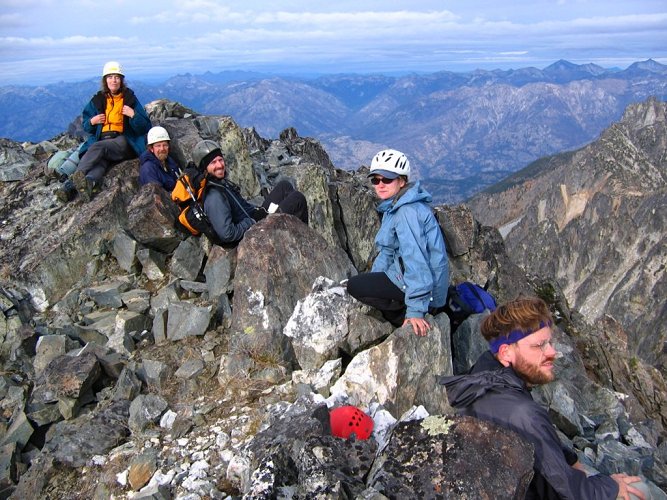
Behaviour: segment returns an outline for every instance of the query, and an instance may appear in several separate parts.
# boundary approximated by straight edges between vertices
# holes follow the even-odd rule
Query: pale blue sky
[[[0,85],[81,80],[99,76],[103,63],[111,59],[123,63],[128,79],[145,79],[191,72],[237,70],[277,72],[287,74],[353,72],[357,73],[489,69],[533,66],[542,68],[559,59],[625,68],[633,62],[652,58],[667,65],[667,2],[663,0],[574,0],[450,1],[420,0],[315,2],[302,0],[272,1],[247,0],[243,2],[196,0],[163,1],[121,0],[0,0]]]

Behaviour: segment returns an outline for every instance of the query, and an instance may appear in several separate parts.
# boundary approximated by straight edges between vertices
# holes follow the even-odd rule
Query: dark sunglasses
[[[381,183],[386,184],[390,184],[396,180],[397,179],[389,179],[382,177],[374,177],[370,179],[371,184],[373,185],[377,185]]]

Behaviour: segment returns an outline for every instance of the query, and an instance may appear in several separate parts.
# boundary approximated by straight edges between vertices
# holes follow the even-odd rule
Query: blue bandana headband
[[[552,327],[552,321],[543,322],[541,320],[537,329],[531,331],[513,330],[506,336],[501,336],[489,342],[490,349],[493,354],[497,354],[500,347],[504,344],[512,344],[546,327]]]

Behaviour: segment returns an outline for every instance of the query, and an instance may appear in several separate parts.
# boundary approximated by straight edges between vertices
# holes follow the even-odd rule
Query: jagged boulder
[[[298,364],[303,370],[318,370],[328,361],[343,353],[351,357],[360,350],[368,347],[390,333],[391,329],[375,326],[382,323],[368,316],[352,314],[358,310],[351,306],[356,301],[348,295],[344,287],[324,277],[319,277],[313,285],[313,291],[303,299],[299,300],[283,331],[284,335],[290,338]],[[367,321],[363,321],[362,317],[366,317]]]
[[[42,452],[51,455],[61,464],[71,467],[82,467],[95,455],[103,454],[124,441],[129,434],[128,421],[130,402],[123,400],[108,403],[101,409],[93,414],[83,415],[73,420],[56,423],[47,436],[47,441]]]
[[[267,218],[247,231],[237,250],[237,263],[235,277],[232,323],[237,352],[224,359],[221,371],[226,376],[234,376],[232,359],[247,358],[249,352],[271,357],[277,362],[291,366],[294,360],[289,340],[282,332],[297,302],[310,292],[312,284],[319,275],[338,281],[357,273],[342,249],[328,245],[322,237],[295,217],[289,215],[277,214]]]
[[[224,157],[230,180],[242,186],[242,191],[243,195],[252,198],[260,194],[260,186],[250,158],[249,151],[242,129],[237,125],[231,117],[224,117],[218,120],[216,135]]]
[[[126,230],[137,242],[161,252],[170,253],[185,237],[185,233],[176,229],[175,222],[179,213],[177,206],[171,201],[170,194],[159,185],[151,183],[141,187],[130,203],[128,210],[128,220]]]
[[[338,238],[334,228],[334,210],[329,187],[329,177],[321,166],[310,163],[295,165],[291,165],[280,170],[282,176],[288,178],[305,197],[307,202],[309,213],[309,226],[319,233],[331,246],[340,246]]]
[[[59,409],[64,418],[70,419],[76,416],[79,408],[88,403],[94,401],[93,386],[100,376],[101,370],[99,363],[95,355],[90,353],[75,357],[66,355],[60,356],[52,360],[46,367],[37,380],[32,393],[33,398],[38,402],[45,403],[58,402]]]
[[[469,252],[473,247],[475,239],[477,235],[478,227],[470,210],[466,205],[458,205],[453,207],[443,206],[437,207],[435,211],[444,234],[448,253],[454,257],[463,255]]]
[[[482,321],[489,314],[487,310],[484,313],[474,314],[465,319],[452,334],[452,342],[453,368],[454,374],[461,374],[467,372],[477,360],[488,348],[488,344],[481,334],[480,326]]]
[[[30,168],[35,164],[35,160],[33,156],[27,153],[16,143],[7,139],[0,138],[0,181],[18,181],[24,179]]]
[[[393,430],[388,445],[380,452],[369,475],[368,486],[389,498],[523,498],[533,474],[533,450],[531,445],[513,432],[470,417],[452,417],[432,416],[421,420],[399,422]]]
[[[436,376],[443,374],[452,374],[449,321],[445,314],[441,314],[434,318],[428,317],[432,328],[424,338],[415,335],[410,325],[397,329],[382,343],[358,354],[351,360],[344,374],[331,388],[331,394],[345,393],[349,398],[350,404],[361,406],[366,406],[375,401],[383,405],[393,414],[401,414],[414,405],[423,405],[429,413],[440,414],[450,411],[445,390],[436,383]]]
[[[299,136],[297,131],[294,127],[290,127],[280,132],[279,137],[280,141],[291,156],[295,156],[306,162],[311,162],[321,166],[325,170],[329,173],[333,172],[334,167],[328,154],[324,149],[319,141],[312,138],[304,138]]]
[[[197,114],[196,112],[188,108],[177,102],[171,101],[167,99],[158,99],[145,104],[145,109],[149,115],[153,124],[158,124],[163,127],[178,118],[188,118]]]
[[[320,276],[313,286],[313,293],[298,301],[282,333],[291,339],[291,344],[300,367],[307,370],[321,368],[324,363],[338,355],[339,349],[343,348],[348,331],[347,313],[351,299],[342,286],[333,287],[334,282]]]
[[[3,249],[3,260],[15,268],[14,278],[16,283],[24,287],[30,292],[33,303],[37,310],[43,310],[61,298],[77,282],[86,277],[91,278],[96,272],[96,267],[106,250],[107,243],[120,228],[124,227],[127,219],[126,206],[136,190],[136,174],[139,162],[130,160],[115,166],[106,174],[103,191],[83,207],[80,202],[75,200],[63,211],[45,211],[38,206],[46,199],[56,202],[53,193],[43,187],[31,190],[32,181],[19,184],[11,193],[10,197],[23,197],[22,204],[31,222],[14,239],[11,246]],[[19,223],[23,215],[16,210],[13,214],[15,224]],[[35,213],[44,213],[45,217],[35,217]]]
[[[374,237],[379,227],[379,218],[375,209],[375,199],[373,195],[358,184],[354,176],[345,172],[325,170],[320,164],[308,163],[300,163],[296,165],[290,164],[280,168],[280,173],[290,179],[306,198],[309,209],[309,223],[329,244],[343,248],[359,271],[367,269],[375,252]]]
[[[375,247],[374,239],[380,227],[380,220],[375,207],[376,201],[374,195],[355,181],[353,176],[349,173],[337,171],[334,179],[330,186],[335,201],[334,205],[335,211],[334,226],[337,232],[341,246],[346,250],[359,272],[369,271],[377,251]]]

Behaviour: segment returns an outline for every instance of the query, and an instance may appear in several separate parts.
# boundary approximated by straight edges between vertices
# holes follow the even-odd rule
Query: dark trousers
[[[306,200],[303,194],[295,189],[290,182],[286,180],[281,180],[266,197],[261,206],[267,210],[272,202],[280,207],[277,212],[289,214],[296,216],[306,224],[308,224],[308,212]]]
[[[347,285],[347,290],[350,295],[361,302],[377,309],[381,312],[384,318],[397,327],[401,326],[404,322],[406,309],[405,302],[405,295],[389,278],[384,272],[373,272],[369,273],[363,273],[349,278]]]
[[[124,135],[120,135],[114,138],[99,140],[91,145],[81,159],[78,166],[77,171],[83,171],[86,177],[98,182],[101,181],[107,170],[113,165],[122,161],[133,158],[137,155],[129,145]]]

